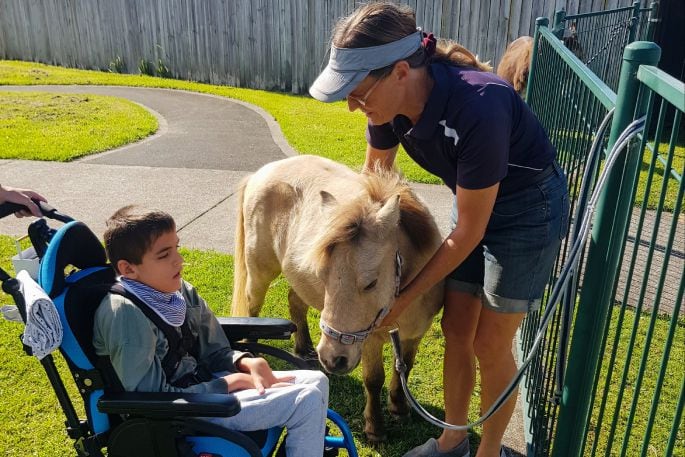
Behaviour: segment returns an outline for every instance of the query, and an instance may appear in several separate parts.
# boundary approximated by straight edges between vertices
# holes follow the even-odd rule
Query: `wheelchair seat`
[[[240,411],[240,402],[232,394],[197,394],[162,392],[148,393],[119,391],[113,387],[114,370],[105,366],[92,345],[94,315],[105,292],[103,286],[115,282],[115,272],[107,262],[103,246],[90,229],[81,222],[71,221],[52,234],[40,263],[38,282],[55,304],[63,329],[62,343],[59,348],[67,363],[85,407],[86,419],[80,419],[50,355],[41,360],[66,417],[67,431],[79,456],[135,457],[140,456],[181,457],[189,456],[200,457],[260,457],[284,454],[283,446],[279,447],[283,430],[279,428],[247,433],[225,429],[199,418],[232,416]],[[282,350],[255,341],[262,338],[288,338],[296,329],[290,321],[283,319],[239,319],[219,318],[224,331],[236,338],[249,338],[248,350],[274,355],[305,368],[306,362]],[[338,448],[345,448],[350,456],[356,456],[356,449],[347,424],[334,412],[329,409],[329,418],[341,431],[342,437],[326,437],[326,446],[330,455],[337,455]],[[12,295],[26,320],[25,304],[16,280],[3,273],[3,288]],[[75,269],[65,274],[67,267]]]

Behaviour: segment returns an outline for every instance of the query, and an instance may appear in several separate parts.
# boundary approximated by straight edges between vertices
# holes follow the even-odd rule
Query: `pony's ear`
[[[335,197],[331,194],[323,190],[319,192],[321,197],[322,203],[322,211],[326,212],[329,209],[333,206],[337,204],[337,201]]]
[[[383,232],[394,229],[399,224],[400,214],[400,195],[396,194],[387,200],[383,207],[378,212],[376,216],[376,220],[382,231]]]

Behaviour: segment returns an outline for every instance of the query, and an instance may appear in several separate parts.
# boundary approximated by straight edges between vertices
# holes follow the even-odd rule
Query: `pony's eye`
[[[365,291],[369,291],[373,289],[376,285],[377,284],[377,280],[373,280],[372,282],[367,285],[364,289]]]

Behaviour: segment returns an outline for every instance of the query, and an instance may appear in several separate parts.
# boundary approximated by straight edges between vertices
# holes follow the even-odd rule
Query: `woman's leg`
[[[481,378],[481,409],[482,413],[488,410],[509,383],[517,370],[512,351],[512,344],[515,333],[526,314],[522,313],[499,313],[484,306],[481,312],[474,344],[474,350],[479,363]],[[516,405],[516,393],[514,393],[500,409],[483,424],[483,431],[480,444],[478,448],[477,457],[499,457],[502,438],[509,422]]]
[[[527,313],[539,309],[541,297],[549,279],[561,241],[566,232],[568,220],[568,203],[566,182],[560,169],[555,166],[555,172],[543,181],[498,200],[495,204],[483,242],[485,264],[484,268],[483,305],[474,344],[474,348],[481,375],[481,411],[487,411],[510,381],[517,370],[512,352],[512,344],[515,333]],[[498,412],[483,424],[483,431],[477,457],[499,456],[501,441],[516,404],[516,397],[514,394]]]
[[[446,342],[443,371],[443,389],[445,408],[445,421],[454,424],[467,424],[469,405],[475,382],[475,365],[474,340],[482,307],[480,297],[471,293],[446,289],[445,303],[441,325]],[[438,441],[439,450],[445,451],[453,448],[460,444],[467,435],[467,431],[444,430]]]

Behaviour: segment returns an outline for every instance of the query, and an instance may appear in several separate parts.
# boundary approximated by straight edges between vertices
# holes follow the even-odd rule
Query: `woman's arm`
[[[399,145],[389,149],[379,149],[375,148],[370,145],[367,145],[366,156],[363,171],[368,171],[373,172],[378,167],[384,170],[392,170],[394,162]]]
[[[407,306],[445,277],[466,259],[483,237],[492,212],[499,187],[498,183],[485,189],[469,190],[457,186],[457,196],[458,220],[457,225],[444,241],[433,256],[423,268],[403,289],[397,298],[391,311],[383,321],[382,325],[393,325]]]

